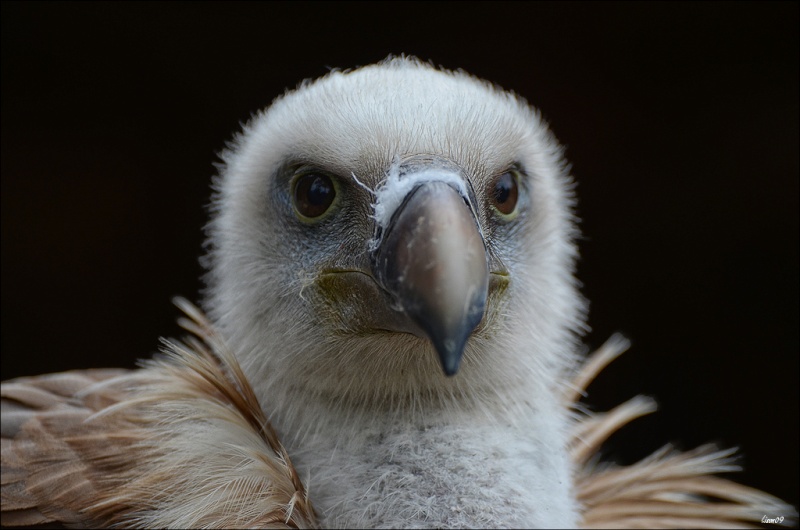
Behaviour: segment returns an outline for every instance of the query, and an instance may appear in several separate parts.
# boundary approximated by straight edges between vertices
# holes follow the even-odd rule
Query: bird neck
[[[434,527],[527,526],[535,522],[545,527],[574,526],[575,503],[571,491],[571,470],[566,451],[566,409],[552,397],[535,401],[524,400],[516,406],[502,410],[488,405],[436,406],[419,402],[413,412],[407,409],[357,409],[319,400],[306,400],[302,408],[289,408],[289,413],[276,416],[277,426],[301,476],[308,480],[323,526],[367,527],[430,526]],[[372,512],[368,506],[381,506],[381,512]]]
[[[287,440],[290,436],[300,444],[310,438],[320,438],[330,441],[331,445],[344,444],[372,429],[383,432],[396,428],[417,430],[437,426],[450,425],[454,427],[483,424],[489,426],[527,424],[536,416],[561,417],[566,415],[566,409],[557,397],[560,393],[548,383],[548,379],[518,372],[512,375],[491,373],[478,367],[482,377],[467,368],[453,378],[446,378],[437,373],[440,383],[423,386],[392,385],[390,380],[374,387],[381,391],[370,392],[371,386],[349,385],[343,380],[336,392],[325,386],[316,387],[304,380],[294,385],[289,377],[276,377],[264,380],[257,392],[267,415]]]

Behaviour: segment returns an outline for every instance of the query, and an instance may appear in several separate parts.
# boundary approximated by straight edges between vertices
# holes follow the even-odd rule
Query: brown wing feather
[[[612,434],[632,420],[655,411],[655,402],[639,396],[605,413],[580,413],[574,426],[570,452],[576,465],[576,495],[582,507],[582,528],[731,528],[756,527],[764,516],[784,516],[783,525],[796,524],[797,510],[771,495],[713,475],[740,469],[733,461],[734,449],[720,450],[709,444],[691,451],[677,452],[667,446],[634,465],[623,467],[597,464],[603,442]],[[589,357],[578,371],[565,398],[570,407],[580,408],[577,401],[597,374],[629,347],[628,341],[616,335]]]
[[[2,383],[2,526],[39,525],[55,521],[78,526],[165,527],[316,527],[315,514],[305,490],[277,436],[265,418],[253,392],[235,360],[198,310],[185,301],[176,301],[190,318],[182,323],[199,337],[183,343],[166,341],[163,357],[147,362],[141,370],[92,370],[18,379]]]
[[[21,378],[3,383],[0,389],[2,409],[2,525],[41,525],[49,522],[80,523],[80,509],[93,499],[95,491],[88,478],[99,472],[91,462],[81,458],[79,448],[83,439],[93,434],[93,430],[83,422],[105,404],[116,402],[117,398],[113,393],[101,392],[81,398],[77,397],[78,393],[96,384],[127,373],[120,370],[87,370]]]

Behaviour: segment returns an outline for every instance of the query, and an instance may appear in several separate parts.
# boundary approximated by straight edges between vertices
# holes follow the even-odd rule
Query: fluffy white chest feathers
[[[325,444],[310,444],[309,451],[320,451],[315,454],[300,452],[294,461],[298,467],[310,464],[311,492],[324,527],[428,527],[450,528],[507,526],[512,527],[574,527],[578,521],[577,507],[571,493],[570,467],[564,452],[549,445],[556,437],[546,436],[541,441],[531,436],[532,425],[525,429],[507,427],[446,424],[429,427],[396,426],[388,431],[367,434],[350,444],[331,449]]]

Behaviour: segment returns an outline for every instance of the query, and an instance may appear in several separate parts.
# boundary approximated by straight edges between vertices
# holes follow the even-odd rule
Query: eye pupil
[[[499,204],[505,204],[508,200],[511,194],[511,184],[504,178],[499,180],[495,186],[495,201]]]
[[[320,177],[313,178],[313,180],[308,190],[307,197],[309,204],[316,207],[325,206],[332,197],[333,191],[329,181]]]
[[[518,186],[517,181],[513,173],[509,171],[504,173],[495,179],[491,195],[493,206],[501,213],[505,215],[509,215],[515,211],[518,198]]]
[[[302,176],[298,178],[295,184],[294,198],[295,206],[298,212],[305,217],[310,218],[315,218],[320,216],[326,212],[332,204],[336,194],[333,183],[329,177],[321,174],[311,173]]]

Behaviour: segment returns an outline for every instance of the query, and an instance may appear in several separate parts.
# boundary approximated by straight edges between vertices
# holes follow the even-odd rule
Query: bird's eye
[[[310,173],[298,176],[295,180],[293,186],[293,197],[295,209],[303,217],[310,219],[318,218],[328,211],[333,203],[336,196],[336,189],[330,177],[320,173]]]
[[[512,170],[503,173],[493,180],[488,191],[489,198],[492,205],[502,216],[509,217],[515,213],[519,194],[517,172]]]

